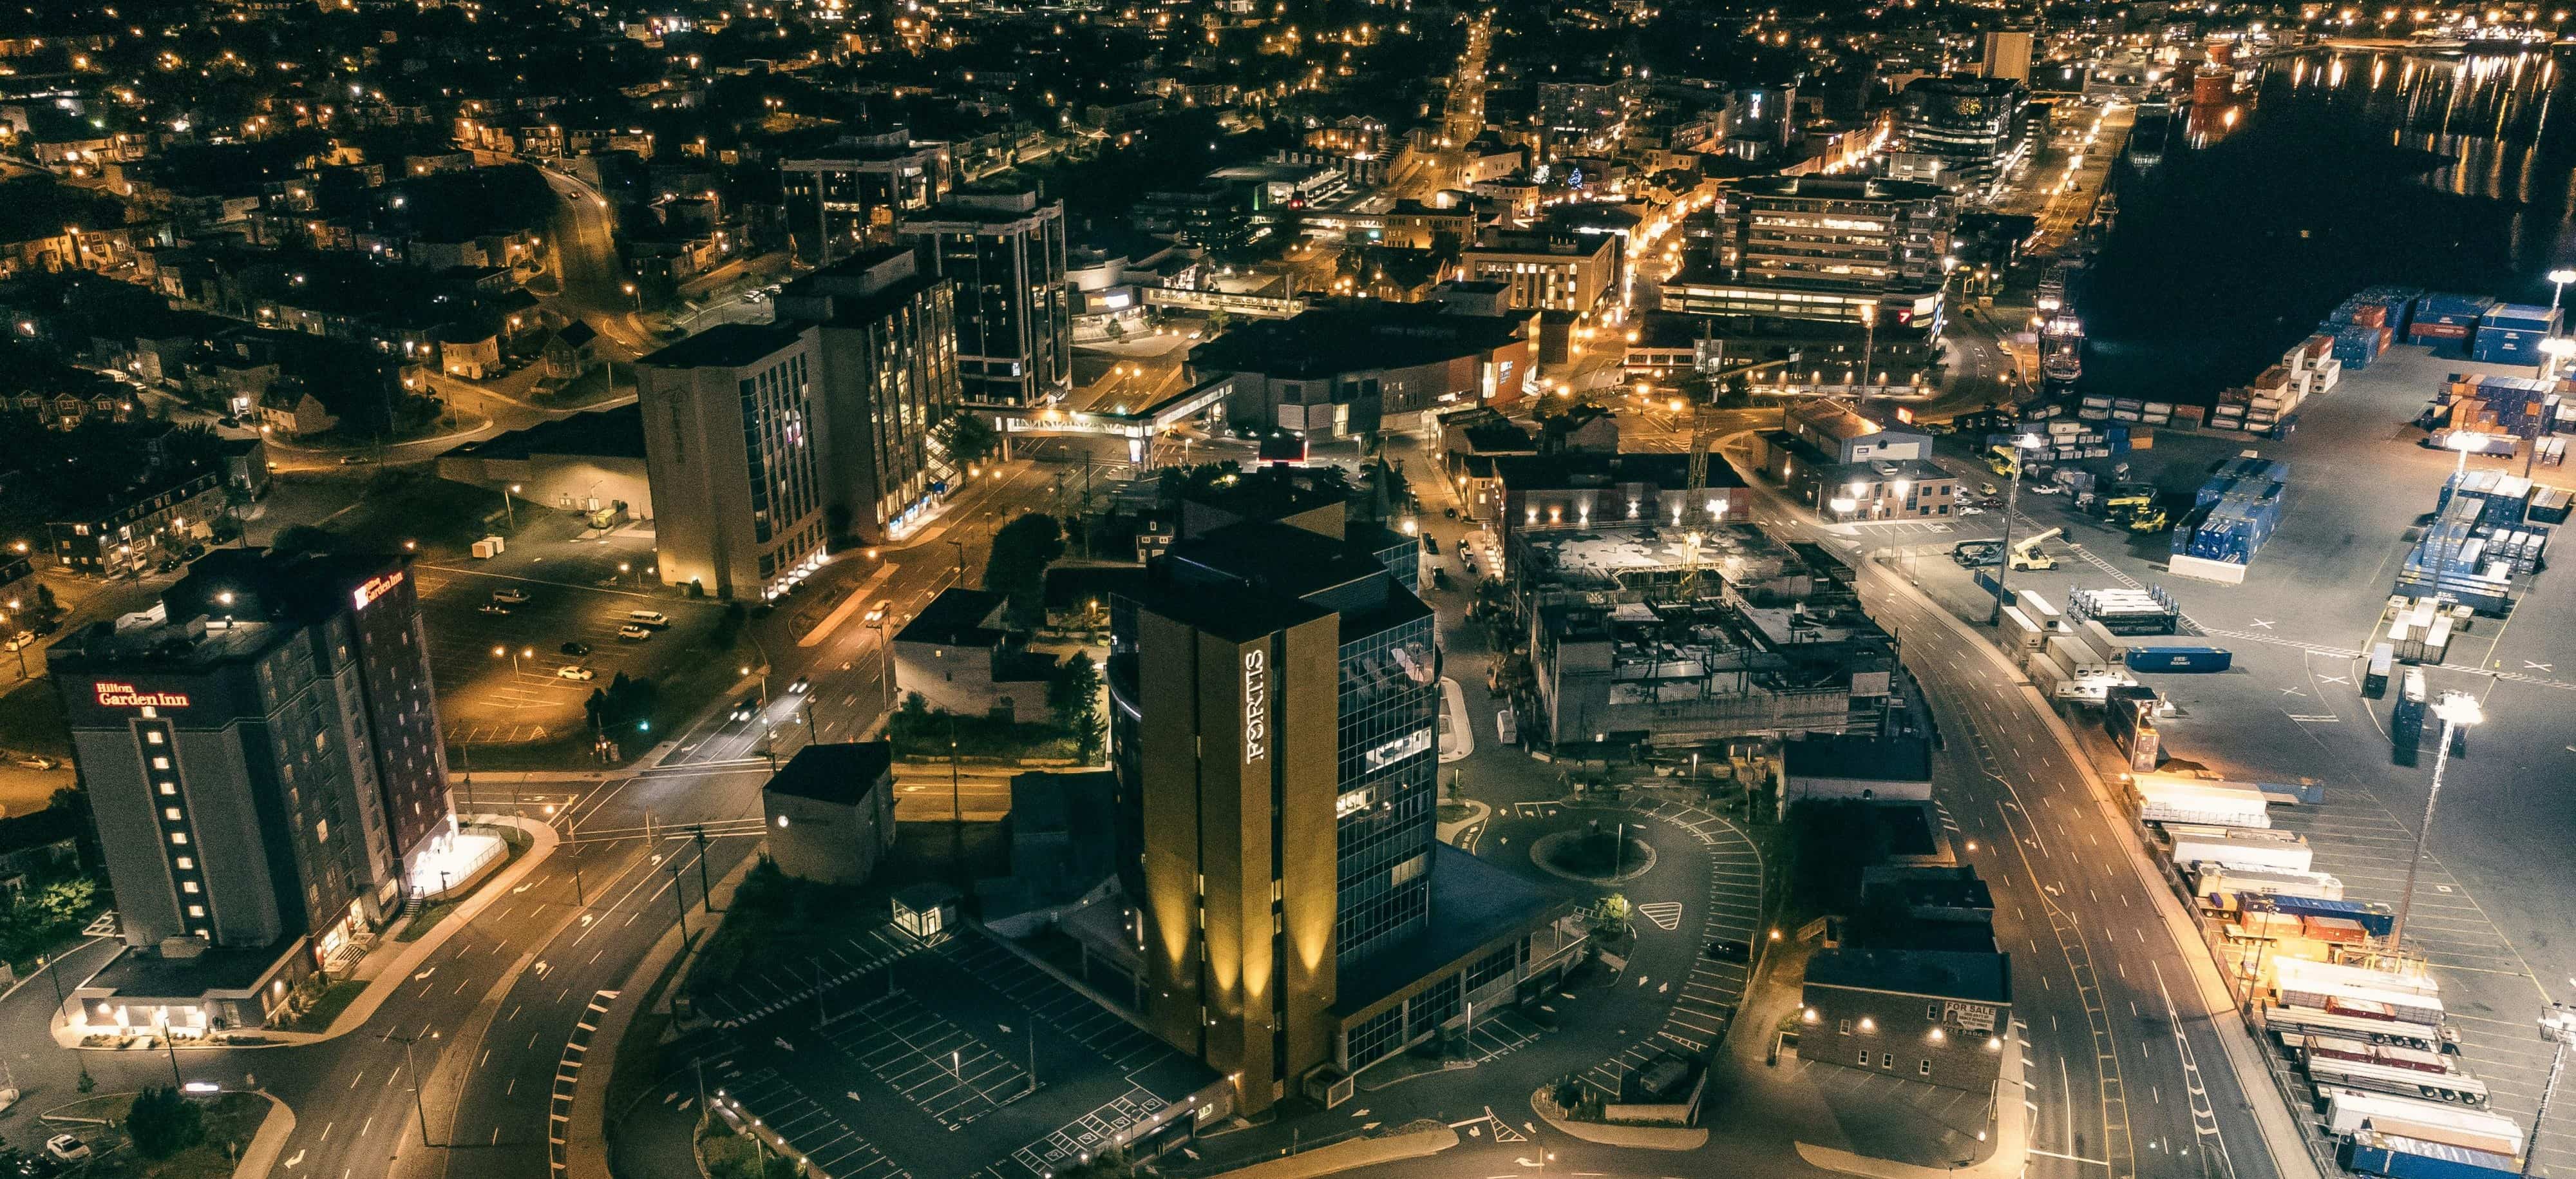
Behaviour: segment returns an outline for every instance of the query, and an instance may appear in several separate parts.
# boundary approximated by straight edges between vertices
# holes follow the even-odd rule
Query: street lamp
[[[2533,1116],[2531,1132],[2525,1144],[2524,1160],[2520,1172],[2525,1177],[2531,1175],[2532,1157],[2543,1124],[2542,1120],[2562,1074],[2564,1061],[2569,1043],[2576,1038],[2576,1009],[2566,1004],[2553,1003],[2538,1018],[2538,1029],[2542,1039],[2553,1045],[2550,1066]]]
[[[2388,953],[2394,957],[2402,952],[2402,939],[2426,842],[2434,820],[2444,772],[2453,742],[2462,730],[2480,723],[2483,718],[2482,706],[2474,696],[2456,691],[2444,692],[2432,710],[2442,723],[2441,743],[2438,749],[2423,817],[2414,840],[2398,908],[2388,939]]]
[[[2576,269],[2559,268],[2548,272],[2545,277],[2553,284],[2553,297],[2552,305],[2553,312],[2559,308],[2564,287],[2571,283],[2576,283]]]
[[[623,293],[629,295],[634,301],[635,313],[640,316],[643,310],[641,301],[640,290],[634,282],[624,282],[622,286]]]
[[[1996,571],[1996,588],[1988,621],[1990,626],[1999,624],[2001,611],[2005,599],[2010,563],[2012,525],[2017,511],[2017,497],[2025,465],[2024,452],[2043,446],[2043,440],[2034,434],[2023,434],[2012,441],[2012,467],[2007,486],[2007,500],[2001,544]]]
[[[508,487],[503,499],[508,526],[515,534],[515,516],[512,498],[521,492],[522,484],[512,483]]]

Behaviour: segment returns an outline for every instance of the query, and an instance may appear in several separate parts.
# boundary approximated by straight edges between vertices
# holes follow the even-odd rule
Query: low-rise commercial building
[[[793,878],[850,887],[867,882],[896,839],[891,747],[886,741],[807,745],[762,786],[767,852],[782,871]]]
[[[1509,293],[1509,305],[1516,310],[1563,311],[1579,315],[1593,312],[1619,293],[1623,263],[1618,239],[1611,234],[1580,233],[1562,226],[1531,230],[1491,230],[1462,253],[1461,268],[1469,280],[1503,283]]]
[[[1990,1094],[1999,1076],[2013,1006],[2009,954],[1991,952],[1837,948],[1816,951],[1807,961],[1798,1049],[1800,1058],[1978,1094]]]
[[[1538,369],[1523,319],[1446,313],[1439,304],[1367,304],[1318,307],[1288,319],[1246,323],[1190,351],[1193,382],[1222,378],[1231,382],[1225,399],[1228,420],[1330,437],[1373,431],[1412,432],[1427,429],[1429,415],[1463,405],[1511,406],[1534,390]]]
[[[1004,596],[994,592],[953,587],[946,589],[890,639],[890,647],[897,698],[920,694],[931,709],[971,716],[991,716],[1013,720],[1034,720],[1046,714],[1046,687],[1057,665],[1054,657],[1028,650],[1023,641],[1000,626]]]
[[[639,402],[612,409],[586,412],[461,445],[439,456],[437,467],[440,478],[483,486],[503,494],[567,511],[650,520],[654,518],[643,410]]]

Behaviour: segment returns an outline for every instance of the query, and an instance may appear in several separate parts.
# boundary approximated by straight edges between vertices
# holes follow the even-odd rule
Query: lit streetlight
[[[2017,497],[2025,466],[2024,453],[2042,446],[2044,441],[2035,434],[2024,434],[2013,439],[2013,462],[2007,486],[2007,500],[2001,544],[1996,569],[1996,588],[1988,622],[1989,626],[1999,624],[2006,592],[2010,563],[2012,525],[2017,511]]]
[[[2474,696],[2460,692],[2444,692],[2432,710],[2442,723],[2441,736],[2423,817],[2414,840],[2399,904],[2388,938],[2388,953],[2394,957],[2402,952],[2402,941],[2425,845],[2433,824],[2448,758],[2454,741],[2460,739],[2461,731],[2483,721],[2482,706]]]

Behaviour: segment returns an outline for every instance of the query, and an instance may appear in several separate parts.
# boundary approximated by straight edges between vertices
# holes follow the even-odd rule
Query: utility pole
[[[2011,533],[2024,466],[2025,445],[2021,436],[2011,442],[2012,460],[2007,489],[2007,501],[1996,575],[1996,591],[1993,595],[1987,625],[1992,626],[2000,624],[2011,557]]]
[[[962,804],[959,761],[959,752],[955,720],[953,713],[948,721],[952,790],[952,823],[962,827]]]
[[[391,1036],[405,1045],[406,1067],[413,1077],[412,1091],[415,1098],[416,1117],[418,1118],[423,1147],[432,1147],[436,1145],[427,1134],[427,1122],[423,1092],[424,1087],[423,1080],[417,1068],[414,1047],[419,1037]],[[434,1040],[439,1038],[440,1033],[433,1031],[428,1037]]]
[[[687,926],[685,901],[680,886],[679,866],[675,860],[670,862],[675,906],[678,912],[679,923],[684,940],[684,950],[693,944],[693,938]]]
[[[175,1044],[166,1013],[161,1018],[161,1027],[162,1037],[172,1070],[174,1091],[184,1091],[184,1085],[175,1051]]]
[[[702,896],[712,911],[712,895],[708,877],[706,854],[708,839],[701,823],[694,826],[693,835],[698,855],[698,867],[701,880]]]

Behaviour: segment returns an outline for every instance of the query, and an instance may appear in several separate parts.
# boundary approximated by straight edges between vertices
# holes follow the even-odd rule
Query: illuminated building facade
[[[398,915],[415,872],[432,872],[456,835],[426,641],[407,557],[280,557],[223,548],[198,561],[153,611],[93,626],[54,648],[52,666],[117,901],[120,930],[131,954],[147,959],[212,959],[219,974],[249,962],[249,976],[297,977],[326,963],[349,939]],[[194,1021],[256,1022],[282,993],[255,987],[257,1007],[195,1012]]]
[[[1354,1073],[1559,967],[1579,942],[1551,924],[1569,905],[1435,841],[1438,690],[1434,616],[1409,587],[1419,544],[1371,523],[1344,524],[1337,508],[1288,523],[1252,519],[1181,539],[1158,563],[1137,596],[1113,598],[1110,673],[1122,884],[1133,906],[1145,969],[1140,1007],[1161,1036],[1230,1075],[1246,1112],[1263,1110],[1296,1087],[1327,1100]]]

